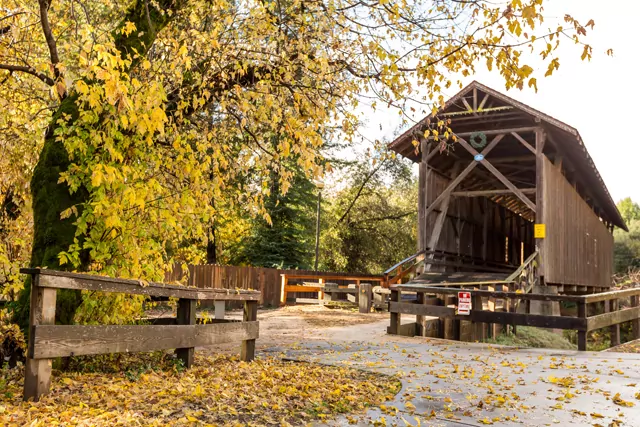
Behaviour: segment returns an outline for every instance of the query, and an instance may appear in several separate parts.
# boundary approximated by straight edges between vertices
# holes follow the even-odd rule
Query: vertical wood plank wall
[[[544,191],[544,200],[543,209],[546,226],[546,233],[544,253],[544,274],[546,282],[576,285],[607,287],[611,286],[611,276],[613,272],[613,237],[599,218],[568,182],[558,167],[554,166],[548,159],[544,158]]]
[[[442,229],[440,237],[436,246],[437,250],[480,258],[482,257],[484,209],[486,200],[486,205],[488,218],[487,249],[487,260],[504,264],[506,251],[510,250],[509,263],[519,265],[521,261],[521,243],[524,243],[524,259],[534,251],[533,234],[533,224],[492,201],[482,197],[453,197],[448,208],[448,217]],[[431,170],[426,179],[426,190],[424,196],[427,207],[435,200],[441,192],[447,188],[451,180]],[[424,237],[418,241],[423,249],[433,230],[438,213],[437,209],[430,213],[426,219],[419,215],[419,220],[424,222],[418,227],[419,233],[424,233]],[[505,237],[509,237],[509,246],[505,245]]]

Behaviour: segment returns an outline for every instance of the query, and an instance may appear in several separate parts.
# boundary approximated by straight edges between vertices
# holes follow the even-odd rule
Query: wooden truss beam
[[[536,223],[540,224],[544,224],[544,208],[543,210],[544,196],[543,192],[544,190],[544,177],[543,173],[544,167],[544,158],[543,149],[547,138],[547,136],[543,128],[539,128],[536,132],[536,186],[537,190],[536,197],[536,203],[539,209],[536,213],[535,218]],[[545,239],[539,238],[535,240],[536,250],[539,252],[537,273],[538,275],[538,282],[540,285],[544,285],[545,267],[545,257],[544,244]]]
[[[429,241],[427,245],[427,249],[435,250],[443,227],[446,221],[449,206],[451,198],[451,191],[446,196],[442,202],[441,207],[435,222],[434,227],[430,236]],[[457,172],[457,168],[458,166],[457,164],[452,172],[454,177]],[[430,266],[427,266],[427,271],[428,271]],[[433,257],[431,255],[431,260]]]
[[[524,156],[508,156],[492,159],[492,163],[496,164],[501,163],[507,163],[526,162],[530,162],[535,165],[535,156],[527,155]]]
[[[511,136],[512,135],[524,146],[528,149],[531,153],[536,154],[536,149],[532,146],[523,138],[516,132],[511,132]]]
[[[452,192],[451,196],[458,197],[478,197],[498,195],[505,194],[513,194],[513,191],[510,189],[496,189],[492,190],[472,191],[466,191]],[[521,193],[526,194],[536,194],[536,188],[521,188],[523,189],[518,189]]]
[[[426,160],[422,160],[428,162],[434,157],[434,156],[440,152],[441,146],[441,142],[435,144],[436,146],[430,151],[429,151],[427,157],[426,155]]]
[[[479,105],[478,108],[478,110],[482,110],[487,101],[489,97],[489,94],[485,94],[484,98],[483,99]]]
[[[527,197],[509,180],[499,171],[490,163],[485,159],[484,154],[482,159],[475,163],[480,163],[486,168],[495,176],[509,189],[519,198],[534,212],[536,212],[536,205]],[[471,155],[475,157],[479,154],[473,147],[462,138],[458,138],[458,143],[464,147]]]
[[[521,133],[532,132],[536,130],[536,127],[520,127],[522,128],[502,129],[490,130],[482,131],[486,136],[499,135],[503,134],[508,134],[512,132]],[[460,133],[455,133],[456,137],[461,138],[468,137],[477,132],[464,132]]]
[[[456,176],[446,189],[438,195],[434,202],[429,205],[425,212],[425,218],[428,218],[429,213],[439,206],[444,199],[449,197],[450,194],[471,171],[477,166],[479,162],[473,161],[457,176]],[[482,155],[485,156],[502,140],[505,135],[501,134],[495,137],[482,151]]]

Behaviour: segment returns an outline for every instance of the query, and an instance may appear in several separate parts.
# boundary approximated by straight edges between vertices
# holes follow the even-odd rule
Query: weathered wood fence
[[[404,335],[425,335],[424,317],[436,317],[442,320],[448,320],[454,322],[454,339],[460,339],[461,323],[471,324],[471,340],[481,341],[486,338],[487,324],[518,325],[578,331],[578,350],[585,351],[587,347],[587,332],[608,327],[611,332],[611,342],[613,346],[620,344],[620,333],[619,324],[632,321],[633,334],[636,339],[640,338],[640,287],[587,295],[574,295],[540,294],[469,289],[463,289],[471,294],[472,308],[469,315],[461,315],[457,313],[457,298],[460,288],[433,287],[408,284],[406,285],[392,285],[391,290],[391,300],[389,304],[390,318],[389,333]],[[505,311],[492,311],[484,308],[492,300],[512,300],[511,306],[516,306],[517,301],[571,302],[578,304],[577,316],[566,316],[544,315]],[[589,305],[604,302],[604,314],[589,315]],[[416,323],[402,325],[401,314],[416,315]],[[417,293],[416,301],[403,301],[403,292]],[[620,299],[631,299],[631,307],[621,309]]]
[[[330,273],[319,274],[313,273],[302,273],[296,271],[293,273],[285,273],[281,274],[280,299],[280,305],[285,305],[290,294],[316,292],[318,297],[314,299],[306,298],[294,298],[293,301],[307,303],[323,303],[325,286],[328,280],[341,283],[334,283],[328,284],[331,286],[343,287],[348,289],[343,291],[335,290],[333,293],[353,294],[356,298],[361,283],[366,282],[370,284],[375,283],[381,286],[385,283],[383,276],[365,275],[349,275]]]
[[[49,391],[52,359],[59,357],[125,352],[142,352],[176,348],[176,354],[186,367],[190,367],[193,361],[195,347],[212,345],[242,340],[241,359],[247,361],[254,359],[255,343],[259,333],[259,324],[257,320],[257,306],[260,296],[257,291],[243,290],[200,289],[122,279],[93,275],[70,273],[45,269],[21,269],[22,273],[32,275],[32,284],[30,306],[29,335],[25,370],[24,399],[37,399]],[[178,297],[177,318],[163,319],[162,325],[55,325],[56,297],[57,289],[71,289],[142,295],[159,298]],[[217,318],[210,324],[196,324],[196,304],[197,300],[230,301],[241,301],[245,304],[243,321],[234,321]]]
[[[348,280],[354,275],[349,273],[319,272],[307,270],[293,270],[240,266],[228,266],[210,264],[206,265],[188,265],[188,280],[184,280],[187,275],[178,264],[173,271],[165,276],[165,282],[169,283],[178,282],[186,282],[185,285],[205,289],[251,289],[260,291],[261,295],[260,304],[273,307],[279,306],[281,302],[282,284],[282,274],[317,278],[331,277],[331,281],[344,286],[354,281]],[[298,297],[313,297],[317,295],[318,289],[309,291],[301,290],[290,296]],[[360,275],[361,278],[379,277],[380,276]],[[291,279],[301,284],[305,279]]]

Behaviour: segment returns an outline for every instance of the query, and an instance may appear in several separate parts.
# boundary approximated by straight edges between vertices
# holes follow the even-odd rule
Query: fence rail
[[[28,347],[25,368],[24,399],[38,399],[49,391],[52,359],[58,357],[124,352],[136,352],[175,349],[178,357],[187,368],[192,365],[195,347],[238,341],[242,341],[241,358],[248,361],[254,359],[255,341],[258,337],[257,305],[260,298],[259,292],[249,290],[200,289],[91,275],[70,273],[45,269],[21,269],[21,273],[32,275]],[[178,312],[171,325],[55,325],[56,299],[57,289],[72,289],[143,295],[166,298],[178,298]],[[196,324],[196,304],[197,300],[212,300],[216,302],[233,301],[244,301],[244,321],[225,321],[222,316],[216,311],[216,322],[209,324]]]
[[[164,281],[168,283],[179,282],[201,289],[251,289],[260,291],[260,304],[275,307],[279,306],[281,301],[281,294],[282,274],[298,276],[303,275],[310,275],[315,278],[331,276],[331,281],[344,285],[351,282],[348,278],[355,275],[349,273],[323,272],[317,272],[309,270],[295,270],[255,267],[241,266],[229,266],[209,264],[205,265],[189,265],[187,273],[178,265],[169,273],[165,277]],[[318,290],[305,291],[301,290],[296,292],[296,297],[313,297],[313,293],[317,294]],[[356,275],[367,279],[381,277],[373,275]],[[294,281],[302,283],[305,279],[291,279]]]
[[[583,295],[569,295],[543,294],[465,289],[471,294],[472,308],[468,315],[457,314],[457,295],[463,289],[407,284],[391,286],[391,300],[389,304],[390,322],[389,333],[398,334],[408,329],[401,324],[401,314],[415,315],[419,318],[426,316],[452,320],[457,322],[464,321],[471,322],[474,339],[481,340],[483,336],[484,324],[519,325],[578,331],[578,350],[585,351],[587,347],[587,332],[607,327],[611,328],[611,345],[618,345],[620,337],[619,324],[632,321],[634,338],[640,338],[640,287],[597,294]],[[485,310],[483,300],[497,299],[523,301],[574,302],[578,306],[577,316],[561,316]],[[588,316],[589,304],[604,302],[605,313]],[[417,302],[402,302],[402,292],[414,292],[418,294]],[[445,306],[442,302],[444,298],[428,299],[426,295],[446,296],[454,302]],[[620,309],[620,299],[631,297],[631,308]]]
[[[345,283],[349,282],[357,288],[359,288],[361,283],[377,283],[383,286],[385,278],[381,276],[365,275],[339,275],[328,273],[321,275],[317,274],[301,273],[296,271],[295,273],[285,273],[281,274],[281,288],[280,305],[285,305],[289,294],[294,293],[301,292],[305,293],[310,292],[317,293],[317,300],[303,299],[307,302],[313,302],[322,303],[324,300],[324,291],[327,280],[338,281]],[[304,282],[301,284],[290,284],[292,280]],[[309,282],[307,281],[318,281],[316,282]]]

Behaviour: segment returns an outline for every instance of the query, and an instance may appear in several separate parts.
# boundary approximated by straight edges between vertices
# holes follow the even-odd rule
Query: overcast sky
[[[634,32],[640,12],[640,2],[633,0],[625,0],[621,2],[605,2],[601,0],[547,0],[545,14],[548,23],[562,18],[566,11],[584,23],[591,19],[596,21],[595,29],[590,32],[588,41],[594,48],[594,56],[590,63],[580,61],[581,49],[571,45],[569,40],[565,40],[565,47],[560,54],[561,68],[551,77],[538,80],[538,93],[531,89],[505,91],[502,77],[478,66],[478,73],[467,81],[476,80],[556,118],[578,129],[615,202],[628,196],[640,203],[640,127],[634,127],[640,120],[640,49],[635,40],[636,36]],[[366,113],[369,120],[365,133],[370,137],[392,139],[400,124],[397,112],[379,110],[374,114]],[[608,57],[603,53],[609,48],[614,49],[614,57]],[[536,59],[532,59],[528,64],[536,69]],[[457,87],[445,95],[452,96],[457,92]],[[543,75],[546,68],[540,65]]]

